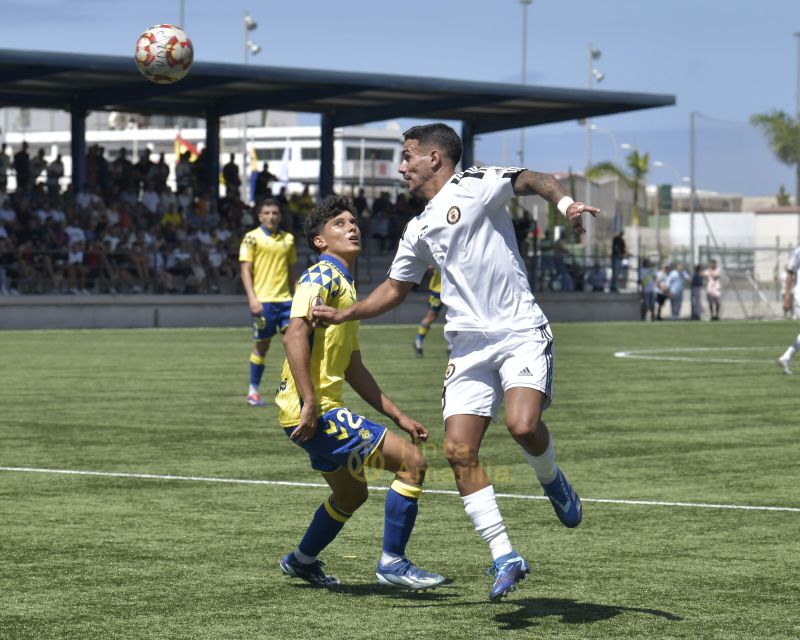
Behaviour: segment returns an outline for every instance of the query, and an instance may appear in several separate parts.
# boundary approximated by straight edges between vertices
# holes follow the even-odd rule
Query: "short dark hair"
[[[264,206],[273,206],[278,207],[279,211],[281,208],[281,203],[277,199],[273,198],[266,198],[257,204],[256,211],[259,213]]]
[[[320,250],[314,245],[314,238],[319,235],[328,221],[347,211],[357,216],[356,210],[349,198],[345,196],[331,195],[326,198],[312,210],[305,220],[303,232],[311,249],[320,254]]]
[[[403,141],[416,140],[422,145],[427,146],[432,146],[443,152],[443,155],[452,161],[455,167],[460,161],[462,156],[463,148],[461,140],[457,133],[450,127],[443,123],[435,123],[427,125],[419,125],[411,128],[404,132],[403,137]]]

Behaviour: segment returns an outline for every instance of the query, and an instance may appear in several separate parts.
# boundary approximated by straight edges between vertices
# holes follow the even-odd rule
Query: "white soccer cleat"
[[[781,357],[777,359],[777,362],[783,369],[784,374],[788,375],[792,375],[793,373],[790,367],[790,360],[787,358]]]

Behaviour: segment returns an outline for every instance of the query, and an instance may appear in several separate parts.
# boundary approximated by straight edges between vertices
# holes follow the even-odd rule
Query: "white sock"
[[[792,343],[783,355],[781,359],[787,360],[791,360],[794,355],[800,348],[800,334],[798,334]]]
[[[489,544],[490,551],[494,560],[513,551],[512,545],[509,540],[503,520],[497,505],[493,486],[489,486],[467,496],[462,496],[464,508],[474,527],[484,541]]]
[[[311,564],[316,561],[316,556],[310,556],[302,552],[298,547],[294,552],[295,558],[302,564]]]
[[[555,450],[552,437],[551,437],[547,448],[544,453],[538,456],[533,455],[522,448],[524,455],[530,465],[534,470],[540,483],[543,484],[549,484],[556,478],[558,471],[558,467],[555,462]]]
[[[249,389],[248,394],[251,395],[256,394],[260,391],[258,391],[258,387],[252,386],[254,385],[249,385]]]

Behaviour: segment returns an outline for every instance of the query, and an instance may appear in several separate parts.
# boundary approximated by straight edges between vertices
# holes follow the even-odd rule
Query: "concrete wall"
[[[9,296],[0,298],[0,329],[128,328],[161,327],[247,327],[251,321],[244,296],[211,295],[185,296],[149,295],[32,296]],[[639,301],[638,294],[576,293],[538,294],[537,299],[548,318],[553,322],[596,321],[626,321],[639,319]],[[365,321],[365,324],[419,323],[427,308],[427,295],[411,294],[404,304],[381,317]]]

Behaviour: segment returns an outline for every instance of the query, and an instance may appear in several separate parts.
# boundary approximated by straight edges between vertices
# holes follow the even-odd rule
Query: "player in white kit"
[[[796,247],[793,251],[788,261],[786,278],[784,302],[783,308],[785,312],[793,311],[795,319],[800,320],[800,283],[798,280],[798,272],[800,269],[800,247]],[[796,352],[800,349],[800,334],[798,334],[782,356],[777,360],[778,364],[782,367],[785,374],[790,375],[793,373],[790,367],[791,361]]]
[[[377,316],[401,303],[430,265],[440,270],[442,278],[441,301],[447,308],[445,332],[452,341],[451,358],[446,371],[442,398],[446,433],[444,448],[469,518],[492,552],[494,581],[488,597],[494,601],[510,593],[529,571],[528,564],[512,547],[489,480],[478,458],[481,441],[501,402],[505,398],[507,427],[535,472],[563,525],[575,528],[583,518],[580,500],[556,464],[553,442],[540,416],[551,400],[553,373],[553,340],[548,321],[534,300],[505,204],[516,195],[539,195],[558,206],[577,232],[583,232],[582,213],[596,214],[599,210],[571,199],[554,177],[520,168],[473,167],[457,174],[455,170],[463,152],[460,138],[449,126],[439,123],[411,128],[405,132],[402,160],[399,169],[411,193],[429,201],[424,211],[407,224],[388,276],[366,299],[340,312],[324,306],[316,308],[314,314],[322,322],[337,322]]]

